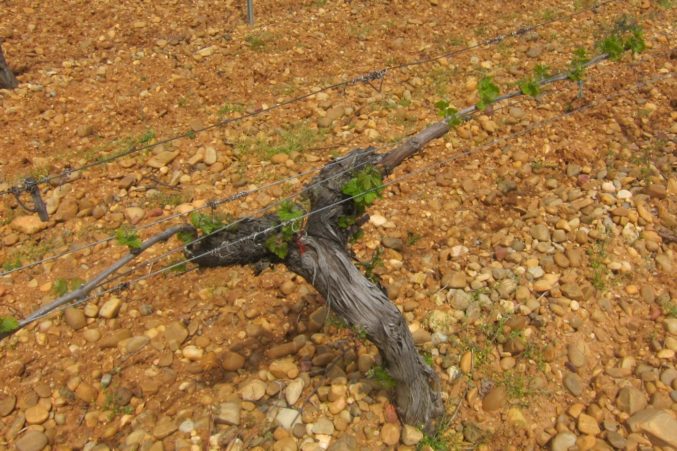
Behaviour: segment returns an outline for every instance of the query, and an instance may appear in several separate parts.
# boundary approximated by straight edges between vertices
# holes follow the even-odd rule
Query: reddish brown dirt
[[[566,68],[575,47],[593,48],[598,37],[623,13],[637,18],[645,31],[647,51],[589,69],[581,100],[573,82],[550,85],[542,99],[515,99],[447,134],[397,170],[393,178],[428,168],[390,187],[369,213],[386,218],[384,225],[368,224],[354,251],[363,262],[385,246],[377,272],[442,378],[448,424],[418,445],[435,449],[550,449],[555,438],[570,430],[579,449],[609,449],[617,431],[630,450],[666,445],[654,436],[631,429],[616,393],[624,387],[636,387],[651,406],[675,413],[675,383],[662,378],[674,366],[675,254],[677,179],[675,175],[675,85],[672,78],[635,90],[635,83],[674,72],[674,11],[666,1],[615,2],[529,33],[432,63],[387,72],[381,91],[361,82],[84,171],[62,187],[42,186],[43,196],[58,207],[44,230],[28,233],[15,225],[16,218],[28,215],[11,196],[3,196],[0,258],[8,269],[105,237],[130,221],[130,208],[142,209],[136,228],[162,217],[314,168],[355,147],[372,145],[385,150],[437,119],[434,104],[443,98],[460,108],[478,101],[474,85],[483,74],[491,75],[504,93],[540,62],[558,71]],[[275,266],[256,276],[250,267],[162,273],[116,294],[124,303],[110,320],[96,314],[111,296],[93,299],[83,328],[74,329],[60,313],[47,317],[0,344],[0,449],[11,449],[31,430],[45,435],[52,449],[213,449],[242,446],[246,449],[314,449],[349,437],[366,449],[388,449],[389,392],[366,374],[376,351],[355,332],[329,320],[318,329],[311,316],[324,304],[307,283]],[[577,11],[587,2],[428,1],[415,4],[399,1],[256,1],[256,25],[246,26],[240,2],[114,2],[102,1],[4,2],[0,28],[5,54],[21,84],[15,91],[0,91],[0,189],[6,190],[29,175],[58,174],[138,145],[151,144],[385,67],[437,55]],[[90,278],[127,251],[114,241],[0,278],[0,314],[21,318],[55,297],[64,282]],[[310,175],[219,207],[218,215],[244,216],[300,188]],[[280,388],[297,378],[304,380],[303,396],[293,404],[309,429],[287,431],[270,418],[273,409],[287,404]],[[476,147],[597,99],[600,105],[479,152]],[[299,376],[274,376],[270,347],[294,341],[303,345],[289,353]],[[241,417],[237,426],[216,422],[221,405],[240,401]],[[268,392],[257,400],[242,399],[243,386],[251,380],[264,381]],[[130,353],[126,342],[101,345],[120,332],[150,340]],[[147,163],[161,151],[179,152],[173,161],[158,170]],[[579,375],[584,391],[575,397],[561,380],[570,372]],[[539,290],[534,266],[559,278],[548,290]],[[128,280],[180,260],[176,254],[128,276]],[[570,347],[584,342],[584,364],[572,368]],[[222,368],[230,351],[246,358],[235,372]],[[333,435],[311,432],[321,416],[333,422]],[[565,238],[535,241],[538,223]],[[178,325],[189,334],[179,343],[172,343],[167,332]],[[600,425],[597,433],[579,424],[582,412]],[[464,292],[471,307],[459,307],[450,288]],[[217,162],[192,157],[210,147],[216,151]],[[25,422],[37,406],[49,412],[45,419]],[[365,398],[351,392],[359,382],[372,388]],[[464,286],[448,285],[456,272],[465,274]],[[330,404],[342,396],[348,405],[334,413]],[[175,429],[188,419],[195,424],[191,433]],[[338,106],[339,116],[328,125],[322,120]],[[332,386],[349,388],[345,396],[329,394]],[[149,256],[180,246],[175,239]],[[437,343],[430,334],[438,331],[448,342]],[[161,228],[156,225],[140,234],[145,238]],[[105,375],[113,375],[110,387],[100,385]],[[582,288],[581,295],[568,293],[571,284]],[[632,201],[620,195],[621,188],[633,193]],[[578,209],[577,198],[594,201]],[[604,182],[617,183],[611,193]]]

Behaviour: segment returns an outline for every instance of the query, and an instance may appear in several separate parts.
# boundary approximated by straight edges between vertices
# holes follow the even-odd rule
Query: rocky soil
[[[370,212],[371,218],[354,250],[365,269],[375,274],[406,317],[421,352],[440,375],[447,413],[434,434],[400,423],[391,398],[392,386],[373,345],[327,313],[321,298],[304,281],[276,266],[255,275],[252,267],[170,271],[46,317],[0,343],[0,450],[38,451],[43,449],[130,450],[272,449],[277,450],[432,449],[677,450],[677,207],[675,79],[664,79],[636,89],[637,83],[675,71],[673,2],[644,0],[612,3],[526,34],[432,63],[389,72],[380,90],[363,83],[317,94],[301,102],[64,176],[41,188],[51,219],[44,224],[6,195],[0,205],[3,272],[102,239],[100,244],[0,278],[0,314],[21,317],[91,277],[127,251],[109,237],[121,226],[136,227],[143,239],[171,222],[144,227],[166,216],[180,215],[243,190],[259,190],[212,212],[224,218],[248,215],[301,188],[312,173],[269,187],[271,182],[317,168],[352,148],[373,145],[383,150],[437,119],[433,103],[445,98],[460,108],[476,102],[476,81],[490,73],[504,92],[540,62],[564,70],[575,47],[588,47],[623,13],[637,18],[645,30],[646,52],[589,69],[580,99],[574,83],[553,84],[539,100],[515,99],[459,127],[399,168],[392,178],[422,171],[389,187]],[[4,190],[30,175],[54,174],[228,118],[233,118],[377,69],[481,42],[493,36],[577,11],[588,2],[522,2],[429,0],[412,9],[410,2],[255,1],[258,23],[248,28],[240,5],[233,2],[98,2],[4,2],[0,25],[6,57],[19,76],[19,89],[0,92],[0,190]],[[181,260],[175,253],[128,276],[129,280]],[[580,113],[559,117],[564,111],[598,100],[598,104]],[[549,118],[553,121],[515,139],[511,135]],[[148,252],[151,257],[181,245],[174,240]],[[488,149],[477,148],[500,136],[508,139]]]

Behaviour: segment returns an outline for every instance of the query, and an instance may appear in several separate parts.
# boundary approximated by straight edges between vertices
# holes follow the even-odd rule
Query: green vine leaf
[[[435,107],[437,108],[438,115],[444,118],[447,123],[450,127],[455,127],[463,123],[463,118],[458,114],[458,110],[450,105],[448,101],[442,100],[435,103]]]
[[[568,78],[573,81],[582,82],[585,70],[585,64],[589,61],[586,50],[583,48],[577,48],[574,52],[570,65]]]
[[[356,220],[354,216],[350,216],[342,215],[338,218],[337,222],[340,228],[347,229],[353,225],[354,225]]]
[[[541,82],[550,76],[548,75],[549,69],[547,65],[539,64],[533,68],[533,76],[519,81],[518,80],[517,84],[522,94],[533,97],[537,97],[541,92]]]
[[[533,97],[537,97],[541,92],[539,83],[533,79],[529,78],[529,79],[519,81],[518,86],[522,94],[527,95]]]
[[[197,229],[201,231],[204,235],[209,235],[223,228],[224,224],[219,218],[197,212],[193,212],[190,217],[191,224]],[[180,234],[179,238],[183,240],[187,236]]]
[[[191,242],[197,238],[195,233],[187,231],[183,231],[185,232],[180,232],[177,234],[177,238],[182,242],[185,244],[187,244]]]
[[[116,240],[119,244],[127,246],[130,250],[140,249],[142,242],[137,233],[134,229],[124,226],[117,229],[115,234]]]
[[[281,259],[285,259],[288,254],[289,248],[289,244],[293,238],[302,228],[302,218],[305,214],[305,210],[296,204],[290,201],[282,202],[277,212],[277,216],[283,225],[282,226],[279,233],[269,235],[265,241],[265,245],[267,249]]]
[[[265,243],[267,249],[281,259],[285,259],[288,254],[288,243],[281,234],[276,234],[268,236]]]
[[[493,82],[492,78],[488,76],[484,76],[479,82],[477,87],[480,100],[477,104],[477,108],[481,111],[485,110],[488,106],[496,100],[500,93],[499,88]]]
[[[358,214],[362,214],[376,199],[380,197],[383,191],[382,174],[374,166],[368,166],[355,174],[354,177],[347,181],[342,188],[342,193],[351,197],[356,208]]]
[[[19,322],[15,318],[11,317],[6,317],[2,316],[0,319],[0,333],[8,333],[13,331],[19,328]]]

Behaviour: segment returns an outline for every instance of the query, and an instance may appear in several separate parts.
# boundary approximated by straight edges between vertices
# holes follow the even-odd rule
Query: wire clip
[[[50,219],[46,209],[46,206],[41,196],[38,183],[34,177],[28,177],[23,181],[23,186],[11,188],[9,191],[14,195],[19,205],[25,210],[33,213],[37,213],[42,222],[46,222]],[[20,194],[23,192],[27,192],[31,195],[34,205],[32,209],[21,201]]]
[[[388,70],[385,68],[379,70],[373,71],[363,75],[357,77],[351,80],[348,84],[353,85],[358,83],[362,83],[369,84],[372,88],[378,92],[381,92],[383,81]],[[380,79],[380,83],[377,89],[372,83],[372,82]]]

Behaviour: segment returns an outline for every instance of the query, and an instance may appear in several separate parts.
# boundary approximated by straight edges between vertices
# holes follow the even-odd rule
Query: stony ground
[[[540,100],[514,100],[457,128],[397,170],[393,177],[411,176],[391,186],[372,209],[365,235],[353,248],[366,269],[377,276],[408,321],[419,348],[440,375],[447,413],[435,433],[424,434],[413,425],[400,425],[392,401],[391,383],[372,344],[324,311],[323,301],[304,281],[276,266],[256,276],[250,267],[168,272],[45,318],[0,343],[0,449],[215,449],[334,450],[373,449],[628,449],[677,449],[677,282],[676,90],[672,78],[635,89],[637,83],[674,72],[674,12],[671,0],[616,2],[527,34],[433,63],[390,72],[379,91],[363,83],[321,93],[293,105],[116,160],[43,187],[51,221],[42,224],[9,197],[3,198],[1,227],[3,272],[111,235],[122,225],[136,226],[143,238],[163,228],[144,224],[320,166],[354,147],[373,145],[384,150],[436,119],[434,103],[445,98],[460,108],[478,101],[474,90],[482,74],[491,74],[505,92],[538,62],[562,70],[577,46],[592,48],[596,39],[623,13],[638,18],[646,33],[647,51],[590,69],[580,100],[573,82],[552,85]],[[235,2],[60,2],[4,2],[0,25],[3,48],[22,85],[15,91],[0,91],[0,190],[30,175],[52,174],[229,118],[386,66],[473,44],[532,23],[548,21],[588,6],[586,1],[503,2],[430,0],[412,8],[409,2],[256,1],[257,25],[248,28]],[[21,317],[104,268],[127,251],[113,240],[0,278],[0,314]],[[222,217],[247,215],[300,188],[312,174],[265,189],[215,210]],[[126,277],[130,279],[181,260],[175,253]],[[598,100],[596,106],[562,119],[561,112]],[[553,121],[515,139],[510,136],[549,118]],[[181,244],[174,240],[149,252],[151,257]],[[486,150],[476,147],[502,136],[507,139]]]

